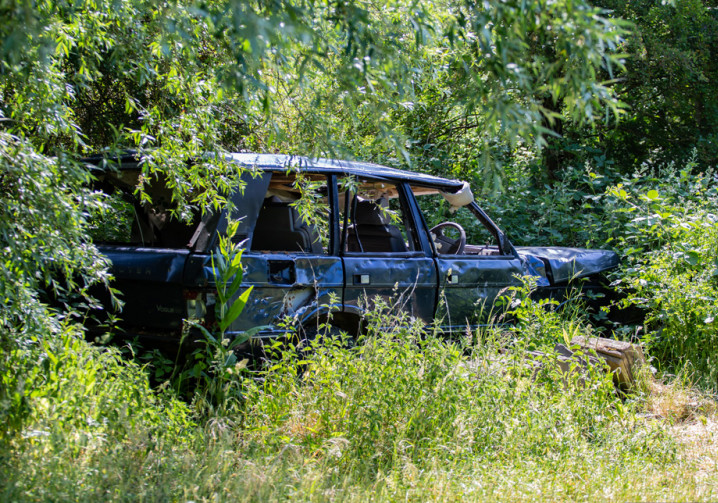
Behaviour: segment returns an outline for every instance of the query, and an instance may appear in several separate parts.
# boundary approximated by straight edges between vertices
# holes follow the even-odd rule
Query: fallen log
[[[538,351],[529,351],[527,356],[536,370],[545,365],[556,365],[565,374],[576,371],[581,372],[591,366],[595,366],[603,360],[612,374],[616,386],[623,391],[633,388],[640,382],[639,377],[642,368],[648,368],[641,346],[626,342],[603,338],[578,336],[571,340],[570,348],[560,343],[555,346],[555,354],[551,355]]]

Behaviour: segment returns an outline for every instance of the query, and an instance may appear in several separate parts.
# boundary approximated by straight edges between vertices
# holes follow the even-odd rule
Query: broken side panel
[[[458,256],[442,255],[437,258],[439,273],[439,305],[436,316],[442,325],[458,332],[464,331],[467,327],[487,322],[489,318],[498,313],[494,308],[495,299],[506,291],[507,287],[521,285],[522,262],[515,256]]]
[[[277,172],[264,174],[260,182],[245,191],[242,211],[249,215],[248,221],[254,224],[246,228],[246,250],[243,255],[244,274],[243,287],[253,286],[253,290],[243,312],[229,328],[229,332],[242,332],[258,326],[269,326],[264,335],[273,336],[285,330],[278,326],[284,321],[290,321],[287,328],[291,330],[291,325],[301,325],[317,316],[322,307],[334,303],[340,307],[343,282],[343,269],[340,257],[329,256],[328,244],[331,236],[330,209],[326,176],[303,173]],[[210,262],[204,261],[204,274],[210,287],[214,281]]]
[[[309,321],[326,307],[334,303],[336,307],[341,305],[341,291],[343,284],[343,270],[340,258],[315,255],[310,255],[298,257],[281,254],[257,254],[249,252],[242,257],[246,270],[243,283],[247,288],[251,284],[254,288],[243,313],[230,328],[231,331],[244,331],[260,325],[271,325],[276,326],[284,320],[291,321],[291,325],[302,325]]]
[[[248,287],[252,286],[253,290],[242,313],[228,329],[229,333],[246,331],[258,326],[269,326],[264,334],[273,336],[283,332],[279,325],[284,321],[290,321],[289,325],[301,325],[318,315],[335,303],[334,307],[341,307],[341,295],[343,283],[343,270],[341,258],[309,254],[300,256],[277,253],[257,253],[249,251],[243,254],[242,262],[245,269],[242,286],[237,295],[241,294]],[[191,275],[195,280],[191,288],[203,292],[205,299],[216,291],[210,255],[195,255],[189,261],[187,269],[193,271]],[[208,304],[206,308],[209,316],[214,308]]]

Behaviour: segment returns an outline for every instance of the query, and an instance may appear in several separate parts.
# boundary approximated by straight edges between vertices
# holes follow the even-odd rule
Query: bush
[[[716,259],[716,235],[718,208],[718,190],[715,173],[710,168],[702,171],[692,158],[682,167],[672,163],[656,167],[642,166],[631,175],[601,174],[599,169],[588,165],[582,169],[568,168],[554,186],[534,187],[529,178],[520,176],[525,171],[515,168],[515,183],[508,184],[508,193],[499,200],[487,202],[486,206],[518,244],[580,246],[617,249],[622,258],[622,267],[611,276],[615,287],[627,295],[626,303],[634,304],[645,310],[647,323],[642,336],[657,364],[670,372],[693,374],[703,387],[718,389],[718,345],[716,341],[716,309],[718,270]],[[617,327],[618,337],[636,335],[636,327]]]
[[[675,219],[670,225],[672,240],[661,247],[648,253],[643,261],[629,268],[622,282],[631,290],[630,300],[648,310],[646,339],[652,354],[668,369],[674,372],[683,371],[694,373],[697,381],[705,388],[718,390],[718,214],[704,211],[698,211]]]

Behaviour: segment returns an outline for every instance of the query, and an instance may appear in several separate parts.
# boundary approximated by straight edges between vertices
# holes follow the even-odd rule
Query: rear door
[[[248,230],[248,247],[243,257],[245,287],[253,286],[253,291],[242,314],[229,329],[234,332],[244,331],[257,326],[270,326],[262,334],[272,337],[320,317],[331,307],[340,307],[343,282],[342,262],[336,251],[336,220],[332,210],[336,205],[336,195],[332,188],[334,177],[310,172],[278,171],[272,173],[267,185],[258,195],[260,203],[257,216]]]

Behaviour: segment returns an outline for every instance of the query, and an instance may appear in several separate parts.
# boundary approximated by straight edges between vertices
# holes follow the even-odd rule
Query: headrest
[[[368,200],[358,201],[356,208],[355,216],[354,220],[357,225],[388,225],[391,223],[386,210],[384,210],[375,202]]]

